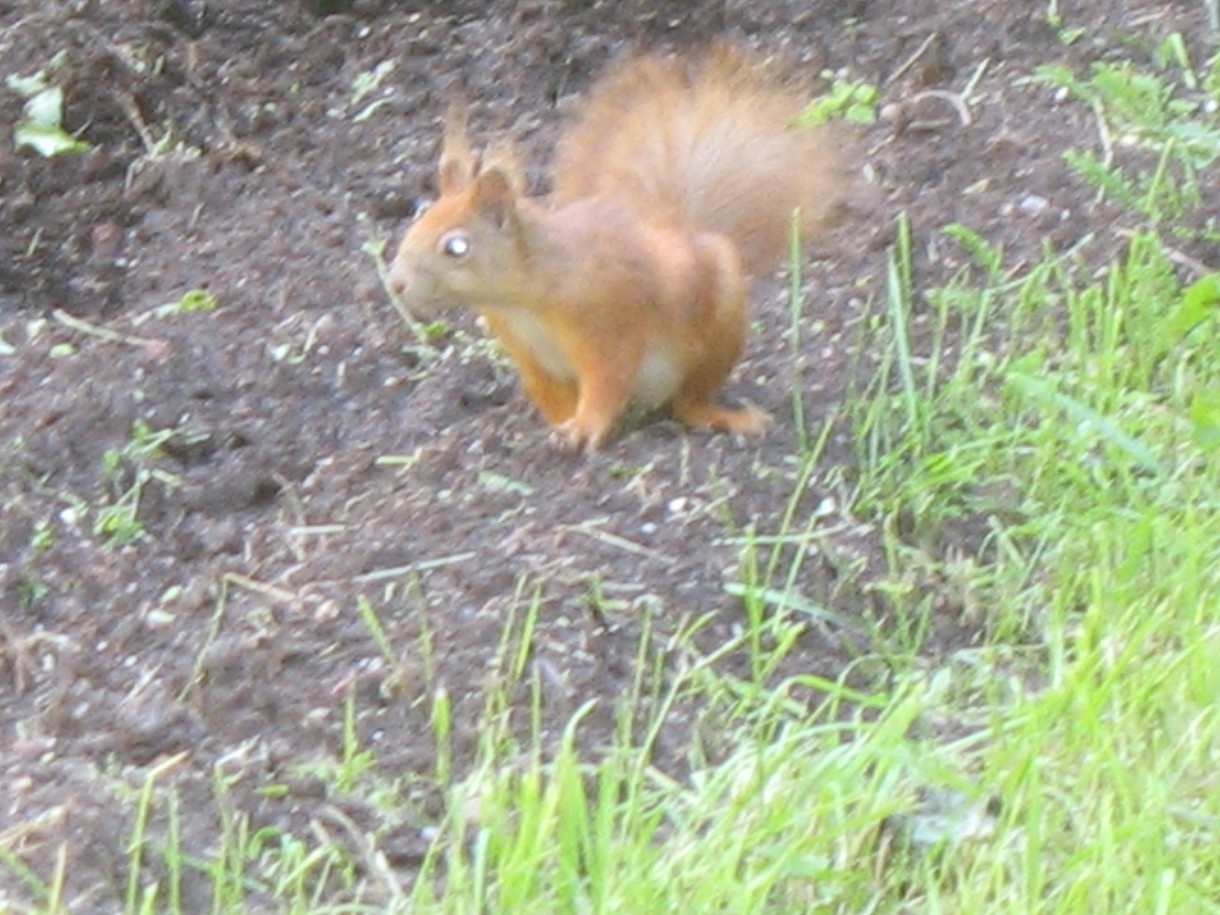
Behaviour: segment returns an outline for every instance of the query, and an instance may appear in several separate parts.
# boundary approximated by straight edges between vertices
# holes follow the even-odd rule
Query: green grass
[[[645,623],[634,689],[621,699],[618,740],[595,758],[579,750],[584,708],[575,712],[556,747],[537,737],[541,684],[527,662],[539,595],[521,582],[486,698],[477,763],[459,778],[448,753],[452,714],[444,688],[427,675],[437,762],[431,785],[446,802],[417,875],[394,871],[378,853],[378,835],[257,831],[229,804],[224,773],[216,772],[217,839],[207,860],[179,848],[180,802],[152,770],[136,795],[124,895],[127,911],[181,911],[184,873],[202,873],[215,890],[215,911],[257,910],[269,900],[291,912],[534,913],[789,913],[794,912],[1203,913],[1220,911],[1220,296],[1220,276],[1184,278],[1165,236],[1168,209],[1135,207],[1149,222],[1102,271],[1085,265],[1079,251],[1047,252],[1038,263],[1013,272],[1001,252],[964,225],[943,228],[943,243],[961,247],[972,265],[940,289],[919,289],[911,263],[913,225],[898,221],[882,307],[871,330],[880,355],[876,373],[845,409],[858,456],[850,475],[820,459],[831,427],[803,432],[792,495],[771,529],[740,532],[740,576],[727,588],[744,606],[742,634],[710,655],[694,647],[699,618],[661,643]],[[801,593],[826,525],[842,515],[874,527],[884,546],[886,613],[848,618]],[[721,749],[714,760],[692,748],[690,776],[670,778],[651,764],[651,750],[668,712],[680,703],[700,705]],[[348,697],[328,781],[335,796],[376,794],[383,805],[403,804],[404,788],[379,782],[355,733],[355,697]],[[793,642],[813,626],[838,632],[853,659],[837,679],[784,671]],[[23,879],[39,912],[60,912],[64,867],[42,878],[2,849],[0,862]],[[976,645],[941,651],[932,636],[936,615],[955,615],[982,633]],[[522,686],[535,698],[534,721],[525,738],[509,724],[509,692]],[[1186,160],[1163,172],[1184,212],[1194,205]],[[389,665],[396,661],[372,603],[356,607]],[[737,651],[749,661],[739,679],[718,662]],[[837,494],[812,510],[800,497],[811,489]],[[1179,157],[1174,134],[1142,137]]]
[[[1037,79],[1062,87],[1094,110],[1099,137],[1098,150],[1071,150],[1066,161],[1105,197],[1110,197],[1156,222],[1178,218],[1202,203],[1199,175],[1220,161],[1220,130],[1214,114],[1220,93],[1215,57],[1201,78],[1192,65],[1181,33],[1172,33],[1150,55],[1152,67],[1138,67],[1129,61],[1095,63],[1086,78],[1057,63],[1038,68]]]

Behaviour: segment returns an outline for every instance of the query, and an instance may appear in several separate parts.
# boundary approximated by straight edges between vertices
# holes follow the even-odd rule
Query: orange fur
[[[439,167],[441,196],[408,231],[391,266],[391,280],[410,308],[422,312],[461,304],[477,308],[518,367],[527,393],[543,415],[576,448],[598,448],[629,403],[670,407],[678,420],[745,435],[763,432],[768,419],[756,410],[718,406],[713,398],[743,350],[747,323],[746,276],[770,268],[786,249],[792,210],[797,207],[808,231],[826,219],[836,187],[835,157],[822,133],[789,128],[802,97],[759,75],[736,51],[719,47],[701,63],[655,57],[640,57],[613,69],[593,88],[579,118],[560,143],[553,201],[545,203],[525,196],[519,167],[510,155],[478,163],[466,137],[464,114],[458,109],[448,115]]]

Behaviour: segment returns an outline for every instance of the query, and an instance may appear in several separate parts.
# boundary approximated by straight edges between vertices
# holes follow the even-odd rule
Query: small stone
[[[1038,195],[1030,194],[1022,198],[1018,203],[1018,208],[1022,213],[1033,216],[1039,215],[1047,209],[1049,205],[1049,201],[1045,198]]]

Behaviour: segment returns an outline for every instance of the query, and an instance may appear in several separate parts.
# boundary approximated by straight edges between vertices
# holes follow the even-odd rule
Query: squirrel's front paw
[[[597,449],[603,444],[610,430],[610,425],[591,423],[587,420],[583,421],[577,415],[553,427],[552,437],[562,446],[570,450],[580,452],[589,452]]]

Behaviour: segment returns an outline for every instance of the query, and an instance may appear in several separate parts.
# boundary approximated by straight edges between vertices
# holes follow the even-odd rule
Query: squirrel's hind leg
[[[747,288],[737,252],[726,237],[705,232],[696,238],[696,249],[703,267],[703,284],[696,297],[700,315],[698,353],[672,402],[672,411],[675,417],[687,425],[746,435],[761,435],[770,423],[770,417],[762,411],[747,407],[729,408],[716,403],[714,397],[744,350],[747,325],[746,302]]]
[[[771,417],[763,411],[751,407],[731,408],[716,403],[716,394],[736,362],[744,342],[744,328],[739,329],[732,327],[733,321],[729,321],[716,345],[708,347],[703,359],[692,368],[671,403],[671,411],[678,420],[691,427],[707,427],[720,431],[743,435],[761,435],[771,423]],[[740,326],[744,323],[738,319],[734,321]]]
[[[739,435],[762,435],[771,424],[771,418],[766,412],[750,407],[732,408],[723,406],[707,400],[691,400],[680,396],[673,402],[672,410],[675,417],[686,425],[694,427],[704,427]]]

